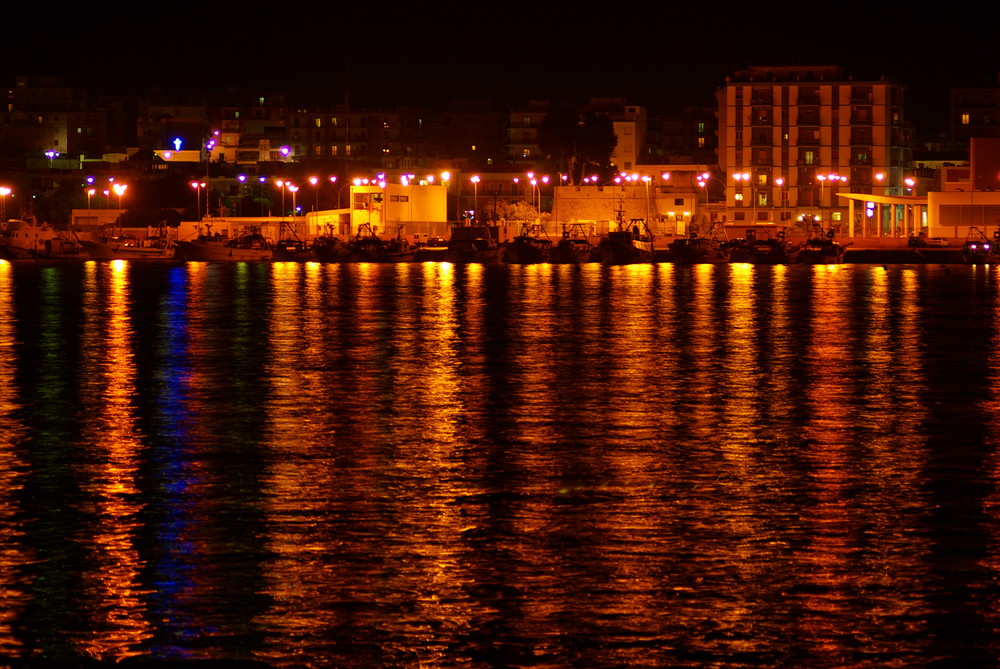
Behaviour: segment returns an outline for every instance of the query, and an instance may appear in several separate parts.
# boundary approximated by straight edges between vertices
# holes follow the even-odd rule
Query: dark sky
[[[30,8],[15,10],[0,49],[0,65],[6,82],[18,74],[57,73],[73,84],[88,85],[101,92],[143,92],[154,86],[212,90],[234,85],[265,93],[282,91],[303,102],[342,102],[348,89],[352,108],[368,108],[464,97],[489,97],[510,105],[534,98],[620,96],[656,109],[711,103],[714,91],[734,68],[767,64],[842,65],[857,78],[884,75],[901,79],[908,85],[910,118],[928,114],[930,106],[947,105],[947,89],[954,85],[997,84],[1000,54],[995,36],[1000,9],[966,11],[960,15],[928,16],[912,3],[798,3],[605,3],[599,8],[569,10],[546,3],[464,4],[428,4],[404,9],[346,8],[340,3],[299,2],[256,9],[248,4],[216,4],[210,9],[179,3],[136,4],[135,9],[59,10],[45,26]]]

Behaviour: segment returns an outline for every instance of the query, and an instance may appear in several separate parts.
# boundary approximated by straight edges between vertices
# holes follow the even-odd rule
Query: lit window
[[[961,124],[964,125],[969,125],[970,123],[970,115],[967,113],[963,113],[961,116]]]
[[[813,165],[815,160],[815,153],[812,151],[806,151],[804,156],[805,164],[809,165]]]

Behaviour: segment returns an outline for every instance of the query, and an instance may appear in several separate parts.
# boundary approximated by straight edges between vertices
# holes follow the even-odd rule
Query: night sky
[[[844,2],[809,5],[701,3],[612,4],[573,13],[543,4],[431,4],[381,12],[372,4],[359,8],[306,2],[262,9],[247,5],[203,7],[173,3],[53,14],[54,25],[40,26],[27,8],[15,9],[0,51],[4,81],[13,82],[14,75],[52,73],[100,92],[145,92],[155,85],[170,89],[217,90],[233,85],[258,93],[288,92],[294,102],[318,105],[343,102],[348,90],[352,109],[424,104],[464,97],[487,97],[509,106],[533,99],[622,96],[658,111],[712,102],[714,91],[735,68],[767,64],[842,65],[857,78],[886,75],[908,84],[908,114],[918,122],[947,110],[947,88],[960,85],[996,85],[1000,62],[995,29],[1000,12],[996,6],[956,16],[926,16],[918,6],[894,3],[892,8]]]

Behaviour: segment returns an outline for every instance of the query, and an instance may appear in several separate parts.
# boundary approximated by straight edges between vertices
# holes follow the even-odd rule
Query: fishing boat
[[[116,233],[115,228],[108,228],[95,240],[80,240],[80,244],[86,252],[90,259],[103,261],[119,259],[130,260],[174,260],[176,256],[176,244],[169,238],[165,227],[159,228],[155,234],[149,234],[144,237],[128,232],[124,232],[119,226]]]
[[[448,248],[448,242],[443,236],[432,236],[415,249],[414,262],[441,261],[446,260]]]
[[[798,251],[796,258],[797,263],[812,264],[837,264],[842,263],[847,245],[842,244],[834,238],[836,233],[831,229],[824,233],[817,229]]]
[[[614,265],[644,263],[649,263],[653,261],[654,247],[654,237],[643,218],[632,218],[628,224],[624,223],[621,210],[619,210],[615,228],[602,238],[598,245],[601,262],[607,265]]]
[[[500,262],[503,258],[504,248],[499,242],[499,232],[497,226],[471,225],[467,226],[456,226],[452,228],[446,255],[446,261],[456,264],[479,263],[483,264]]]
[[[595,249],[581,223],[564,224],[562,237],[551,251],[551,262],[559,264],[578,264],[591,262],[593,258]]]
[[[519,234],[505,243],[504,258],[505,262],[515,264],[528,264],[549,262],[552,249],[552,241],[545,236],[541,226],[525,224]]]
[[[351,262],[407,262],[413,259],[414,251],[406,238],[399,234],[394,238],[386,240],[377,235],[369,223],[360,225],[358,233],[347,242],[348,258]]]
[[[302,239],[298,234],[293,224],[282,221],[279,225],[278,240],[272,247],[272,260],[278,262],[305,262],[318,260],[311,241]]]
[[[314,239],[311,246],[318,262],[328,263],[345,262],[350,259],[350,251],[346,242],[336,236],[326,235]]]
[[[967,237],[962,249],[962,259],[964,264],[994,264],[1000,261],[1000,228],[995,232],[992,241],[977,227],[970,227]]]
[[[18,219],[9,219],[0,231],[0,257],[8,259],[43,259],[86,258],[87,254],[78,240],[52,228],[46,224],[37,224],[31,216]]]
[[[795,262],[799,247],[790,243],[786,240],[786,231],[784,227],[777,228],[773,235],[770,229],[759,226],[747,228],[744,238],[735,239],[725,243],[727,249],[729,253],[729,261],[735,263],[766,264],[785,264]]]
[[[273,259],[273,247],[260,233],[258,228],[252,228],[231,238],[218,233],[212,234],[209,229],[204,235],[200,235],[194,240],[180,240],[176,242],[179,259],[191,261],[240,262],[269,261]]]
[[[397,231],[396,237],[385,240],[384,251],[385,257],[384,261],[397,263],[413,261],[416,249],[403,234],[401,226]]]
[[[318,256],[314,248],[313,242],[303,240],[297,237],[290,237],[281,240],[274,244],[272,251],[272,260],[276,262],[303,262],[318,261]]]
[[[724,263],[729,261],[729,248],[725,243],[725,239],[721,240],[712,234],[711,228],[707,235],[699,235],[696,231],[692,231],[689,236],[675,239],[668,245],[671,260],[678,264]]]

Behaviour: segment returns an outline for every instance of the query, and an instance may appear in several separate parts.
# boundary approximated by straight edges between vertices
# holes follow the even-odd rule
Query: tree
[[[573,174],[576,157],[576,149],[579,131],[580,115],[576,110],[566,107],[557,107],[549,112],[541,121],[538,128],[537,139],[539,147],[543,154],[550,156],[559,161],[560,170],[567,174]]]
[[[611,157],[617,145],[617,137],[614,132],[613,122],[609,116],[590,112],[584,115],[580,128],[577,146],[578,161],[582,170],[581,174],[586,173],[591,170],[596,171],[602,176],[607,177],[611,167]]]
[[[569,175],[573,184],[578,184],[584,176],[595,171],[605,177],[609,176],[611,156],[617,144],[617,140],[611,118],[606,115],[592,112],[581,113],[565,107],[559,107],[551,111],[544,117],[539,125],[538,136],[539,147],[545,153],[558,159],[565,173]]]
[[[537,208],[523,200],[498,199],[489,202],[482,208],[484,216],[493,222],[520,223],[533,222],[538,219],[539,214]]]

